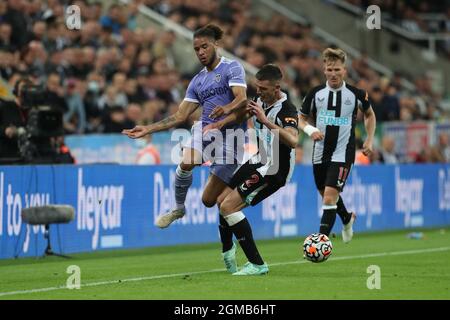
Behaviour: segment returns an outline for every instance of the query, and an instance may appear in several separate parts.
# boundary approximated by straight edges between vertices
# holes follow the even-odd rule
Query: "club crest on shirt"
[[[344,103],[346,105],[352,105],[352,100],[351,102],[350,98],[347,98]]]
[[[216,73],[214,81],[215,80],[218,84],[220,82],[221,78],[221,74],[217,74]]]

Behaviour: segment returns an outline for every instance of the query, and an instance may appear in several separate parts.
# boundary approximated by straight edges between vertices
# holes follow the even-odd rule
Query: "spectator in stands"
[[[61,80],[60,76],[56,73],[50,73],[47,78],[47,84],[46,101],[51,107],[56,108],[62,111],[63,113],[68,111],[68,107],[65,98],[65,94],[64,89],[61,85]]]
[[[20,78],[15,84],[14,94],[15,96],[13,101],[9,101],[0,99],[0,159],[2,163],[14,163],[20,160],[21,156],[18,143],[19,139],[19,136],[25,132],[26,120],[26,112],[23,106],[23,102],[21,98],[21,93],[24,86],[33,84],[28,78]]]
[[[9,23],[5,22],[0,22],[0,50],[3,50],[9,52],[13,52],[15,48],[11,41],[12,29],[11,25]]]
[[[382,139],[382,145],[380,150],[379,151],[379,156],[380,156],[379,160],[381,163],[390,164],[395,164],[399,162],[397,156],[395,152],[395,140],[390,136],[384,136]]]
[[[124,109],[122,106],[113,106],[108,109],[103,122],[104,124],[104,133],[118,133],[127,128],[134,127],[135,123],[129,119],[128,119]]]
[[[422,148],[415,158],[414,161],[416,163],[428,163],[433,162],[432,149],[430,146],[424,146],[426,147]]]
[[[27,29],[28,23],[27,18],[25,12],[25,0],[7,0],[7,10],[3,16],[2,19],[10,25],[12,29],[11,42],[14,47],[18,49],[22,49],[26,45],[27,41],[28,34]]]
[[[67,112],[64,115],[64,126],[66,133],[79,134],[84,133],[86,126],[86,116],[84,103],[80,93],[81,89],[80,87],[80,83],[73,79],[69,79],[67,83],[66,100],[68,108]]]
[[[174,45],[176,38],[176,34],[172,31],[164,31],[155,43],[152,50],[153,54],[155,58],[164,58],[169,67],[175,67],[175,61],[173,45]]]
[[[162,119],[182,99],[186,86],[177,68],[182,62],[174,50],[175,34],[168,30],[159,33],[155,28],[136,25],[137,4],[144,2],[131,0],[129,5],[112,5],[106,16],[102,16],[102,2],[78,0],[73,1],[59,0],[44,1],[10,0],[0,0],[0,76],[13,86],[19,74],[31,74],[41,82],[66,83],[68,78],[77,78],[81,85],[79,94],[83,102],[87,119],[85,132],[98,133],[103,131],[104,123],[100,108],[119,105],[125,108],[129,102],[142,105],[141,122]],[[224,47],[257,67],[274,59],[282,67],[290,98],[294,101],[301,98],[313,87],[322,82],[320,53],[327,44],[316,39],[312,33],[312,26],[295,23],[278,14],[272,14],[269,21],[253,13],[251,0],[216,1],[212,0],[188,1],[156,0],[146,0],[145,4],[175,21],[192,29],[214,21],[221,25],[226,32],[223,41]],[[382,77],[370,67],[368,56],[364,54],[359,58],[354,58],[348,70],[349,76],[348,83],[365,89],[371,93],[377,118],[384,121],[441,120],[450,116],[445,111],[442,97],[434,93],[430,76],[411,77],[414,89],[405,89],[402,83],[406,76],[397,72],[391,77]],[[450,13],[450,9],[436,1],[418,5],[416,1],[390,1],[385,3],[378,0],[348,0],[357,5],[379,4],[386,17],[398,18],[399,25],[404,17],[417,23],[420,28],[431,29],[414,20],[421,17],[410,10]],[[65,7],[68,3],[80,5],[82,17],[82,30],[68,30],[65,23]],[[49,91],[51,104],[60,104],[61,88]],[[118,91],[114,78],[117,73],[125,75],[125,86]],[[446,21],[438,28],[442,33],[450,29],[450,23]],[[194,70],[182,70],[186,79],[191,79]],[[158,99],[148,108],[144,107],[148,100]],[[106,99],[107,92],[114,98]]]
[[[431,149],[431,162],[445,163],[449,163],[450,161],[450,150],[449,137],[448,133],[444,132],[441,132],[438,136],[438,143],[434,146]]]
[[[401,119],[400,116],[400,104],[398,96],[398,92],[397,88],[393,85],[388,85],[388,86],[383,99],[384,118],[383,119],[387,121],[397,121]]]
[[[102,16],[100,20],[100,23],[103,28],[110,28],[114,34],[119,34],[122,27],[124,27],[123,22],[122,20],[121,22],[121,6],[117,4],[114,4],[109,7],[107,15]]]
[[[98,107],[99,105],[100,110],[107,111],[108,108],[112,107],[119,106],[123,108],[129,103],[125,94],[117,91],[116,87],[112,86],[108,86],[105,93],[101,96],[98,102]]]
[[[139,151],[136,159],[136,163],[142,165],[152,165],[159,164],[161,163],[161,159],[159,150],[152,144],[152,137],[153,136],[149,135],[144,138],[144,139],[146,143],[146,146],[140,150]]]
[[[380,122],[385,120],[383,100],[383,93],[380,87],[376,86],[372,89],[370,97],[372,101],[372,107],[374,111],[376,118],[377,122]]]

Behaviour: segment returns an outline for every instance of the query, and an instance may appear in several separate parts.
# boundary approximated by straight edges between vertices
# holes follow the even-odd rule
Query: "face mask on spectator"
[[[97,81],[90,81],[88,84],[88,90],[95,93],[99,92],[99,85]]]

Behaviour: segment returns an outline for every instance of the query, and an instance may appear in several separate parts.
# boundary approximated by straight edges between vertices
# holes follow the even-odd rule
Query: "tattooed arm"
[[[167,130],[176,126],[186,121],[191,114],[198,108],[199,104],[190,102],[184,100],[180,105],[178,111],[174,114],[158,122],[145,126],[140,125],[136,126],[132,129],[123,129],[122,133],[133,139],[140,138],[146,135],[161,131]]]

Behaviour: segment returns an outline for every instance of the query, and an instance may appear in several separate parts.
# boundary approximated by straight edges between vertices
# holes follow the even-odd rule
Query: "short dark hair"
[[[198,29],[194,32],[194,38],[203,37],[207,37],[217,41],[218,40],[222,39],[222,37],[224,33],[222,29],[216,25],[212,24],[208,24],[208,25]]]
[[[277,65],[273,64],[265,64],[256,74],[256,79],[260,80],[261,81],[267,80],[272,81],[279,81],[281,80],[283,76],[281,70]]]

